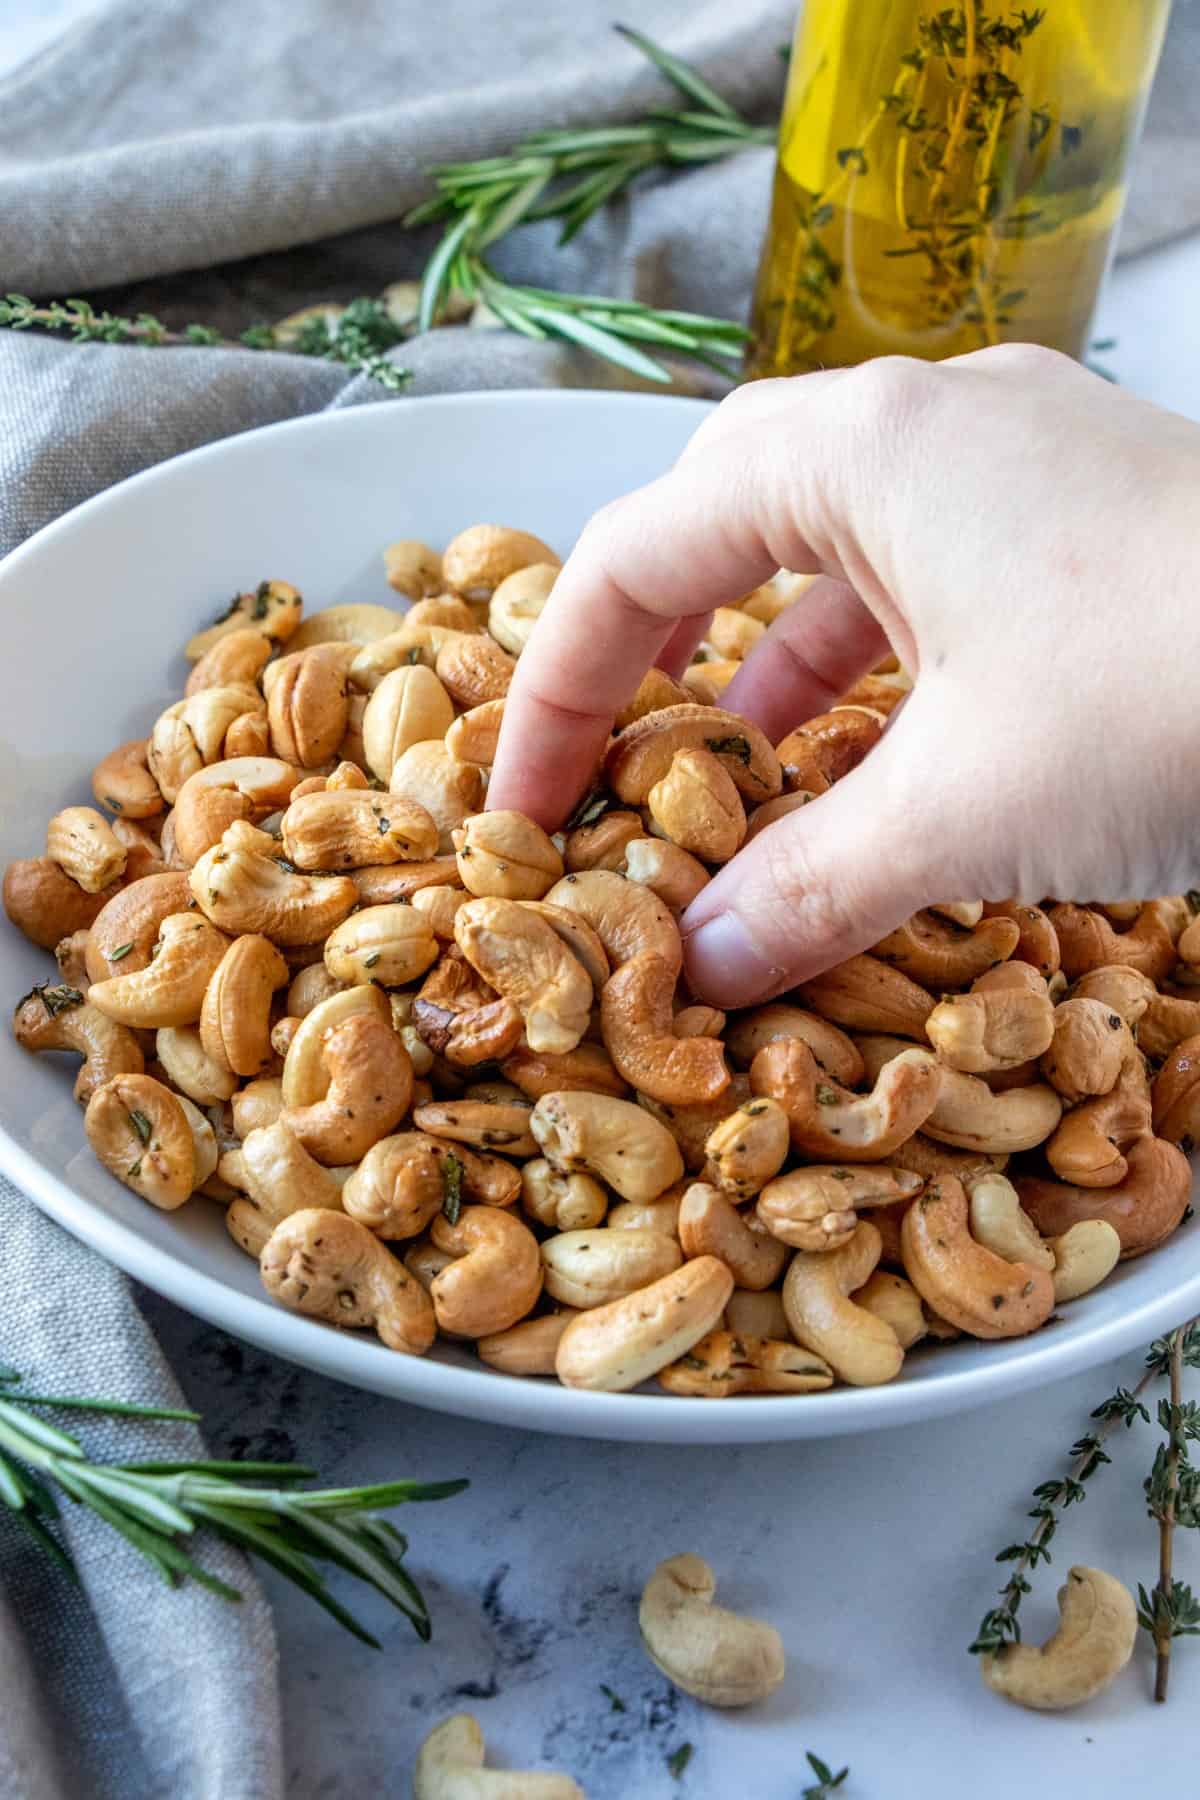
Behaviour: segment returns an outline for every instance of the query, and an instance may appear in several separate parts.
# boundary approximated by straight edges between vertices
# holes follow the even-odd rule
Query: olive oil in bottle
[[[1090,322],[1125,197],[1127,172],[1162,43],[1170,0],[1047,0],[1035,8],[928,4],[926,0],[806,0],[793,49],[769,230],[758,277],[747,372],[758,377],[854,363],[882,353],[943,358],[1006,340],[1037,341],[1079,357],[1086,347]]]

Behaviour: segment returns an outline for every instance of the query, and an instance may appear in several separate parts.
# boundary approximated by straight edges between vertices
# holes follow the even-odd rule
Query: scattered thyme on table
[[[640,345],[676,352],[732,376],[749,334],[733,321],[594,295],[575,294],[508,282],[490,265],[484,252],[519,225],[552,218],[562,221],[560,243],[566,244],[592,215],[647,171],[716,161],[750,146],[773,144],[777,128],[747,122],[696,71],[640,33],[618,25],[616,29],[660,70],[689,104],[679,110],[657,109],[635,124],[537,131],[501,156],[435,167],[431,172],[437,193],[403,218],[408,227],[446,220],[446,227],[426,266],[416,302],[408,309],[388,298],[359,297],[343,308],[331,303],[274,324],[254,324],[234,340],[198,322],[173,331],[149,312],[128,318],[97,310],[85,298],[40,303],[16,292],[0,297],[0,327],[68,333],[76,342],[281,350],[337,362],[395,392],[406,386],[411,372],[387,358],[389,351],[463,307],[482,306],[495,322],[529,338],[565,340],[646,379],[667,383],[671,373]]]

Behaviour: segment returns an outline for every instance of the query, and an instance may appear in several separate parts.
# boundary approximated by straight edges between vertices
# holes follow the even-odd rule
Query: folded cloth
[[[498,152],[536,126],[626,119],[668,99],[663,80],[611,29],[609,0],[579,0],[559,9],[488,0],[204,0],[112,0],[0,84],[0,288],[53,297],[125,284],[107,304],[237,328],[323,298],[349,297],[417,273],[433,236],[401,232],[397,217],[426,193],[430,163]],[[23,1800],[169,1796],[171,1800],[273,1800],[281,1789],[275,1649],[267,1606],[242,1559],[220,1546],[206,1546],[208,1565],[247,1594],[237,1609],[194,1586],[168,1591],[128,1546],[75,1507],[63,1521],[83,1582],[73,1590],[7,1518],[0,1522],[0,1790]],[[119,478],[206,441],[297,414],[386,399],[378,385],[335,366],[294,356],[201,349],[153,351],[0,333],[0,552]],[[498,248],[497,263],[516,278],[743,316],[766,214],[771,153],[752,152],[650,184],[600,215],[562,252],[550,226],[532,227]],[[126,1281],[0,1181],[0,1236],[6,1285],[0,1353],[38,1386],[177,1405],[180,1392]],[[693,63],[750,116],[770,120],[778,110],[794,0],[624,0],[622,15]],[[1122,243],[1138,250],[1200,223],[1200,3],[1179,0]],[[631,377],[569,349],[488,331],[440,331],[404,346],[413,394],[475,388],[636,384]],[[197,1431],[86,1417],[82,1428],[94,1453],[127,1458],[169,1442],[178,1456],[201,1453]],[[719,392],[718,376],[681,367],[679,383],[694,392]]]

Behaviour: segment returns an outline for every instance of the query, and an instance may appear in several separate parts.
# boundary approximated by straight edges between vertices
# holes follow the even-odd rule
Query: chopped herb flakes
[[[64,1012],[84,1003],[84,995],[78,989],[65,985],[44,985],[35,987],[32,991],[41,1001],[48,1015],[53,1018]]]
[[[745,766],[749,766],[752,754],[750,742],[744,735],[733,735],[728,737],[706,740],[706,747],[716,756],[726,755],[735,757]]]
[[[442,1163],[443,1201],[442,1212],[451,1225],[457,1224],[460,1215],[462,1202],[462,1181],[464,1166],[461,1160],[452,1153],[447,1153]]]
[[[672,1777],[677,1781],[682,1777],[694,1754],[694,1746],[689,1742],[684,1742],[666,1758],[666,1765]]]

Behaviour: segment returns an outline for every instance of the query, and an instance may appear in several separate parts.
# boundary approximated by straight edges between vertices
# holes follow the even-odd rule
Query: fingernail
[[[738,914],[727,911],[707,920],[685,939],[685,958],[688,983],[694,993],[710,1002],[724,1007],[745,1006],[767,997],[784,984],[787,972],[762,950]]]

